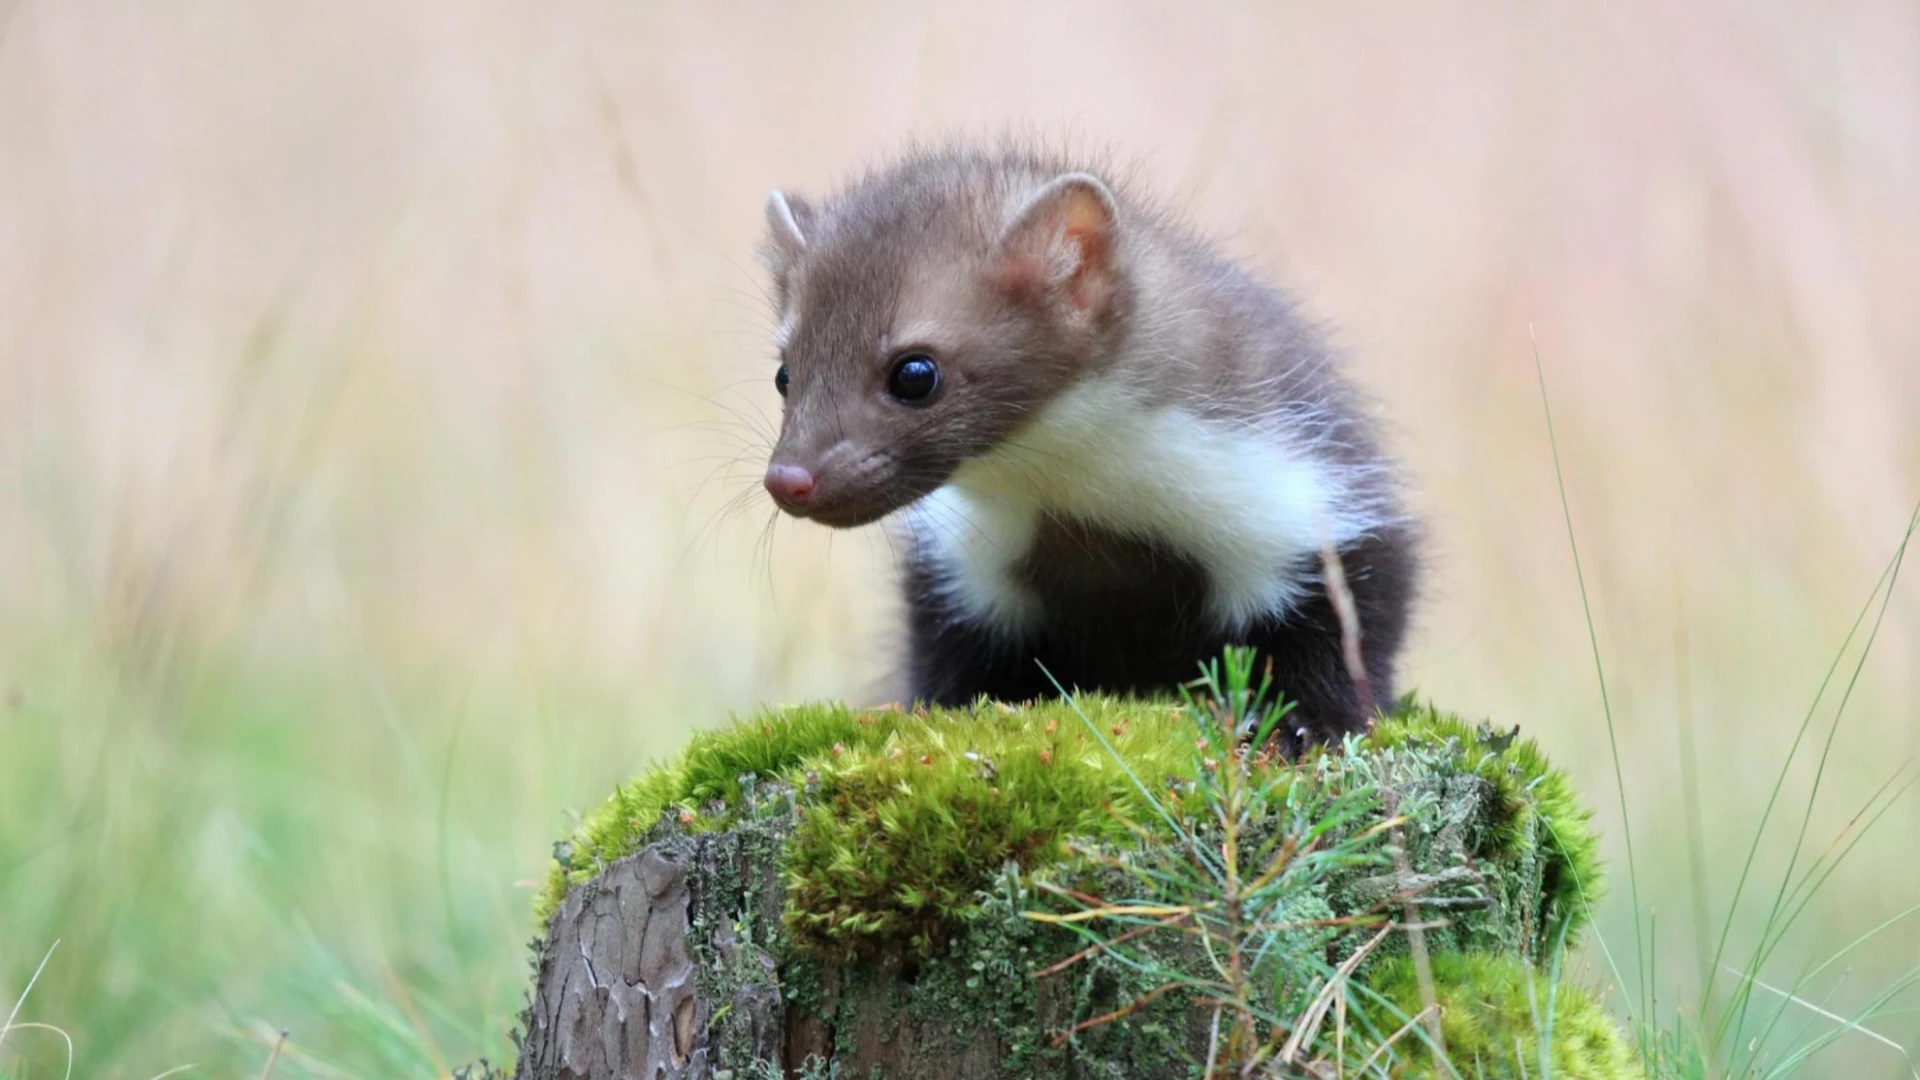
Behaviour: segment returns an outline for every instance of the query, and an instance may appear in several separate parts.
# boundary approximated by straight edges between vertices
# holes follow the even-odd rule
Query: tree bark
[[[515,1080],[1051,1080],[1103,1077],[1167,1080],[1197,1076],[1207,1053],[1210,1013],[1173,995],[1116,1023],[1096,1026],[1059,1045],[1058,1032],[1125,1008],[1151,988],[1121,964],[1097,956],[1062,975],[1037,977],[1085,943],[1023,915],[1041,902],[1031,894],[984,898],[981,907],[931,959],[864,965],[826,965],[793,945],[784,933],[781,852],[798,814],[791,793],[782,788],[718,831],[690,833],[664,822],[640,851],[611,863],[567,896],[537,947],[535,979],[522,1027]],[[1547,941],[1540,824],[1527,818],[1523,838],[1485,826],[1497,800],[1489,783],[1467,772],[1416,771],[1395,776],[1393,788],[1424,809],[1401,828],[1409,857],[1404,870],[1363,869],[1328,882],[1323,912],[1337,916],[1375,909],[1411,891],[1420,894],[1426,919],[1448,922],[1427,934],[1435,949],[1480,951],[1538,959]],[[1362,938],[1348,934],[1325,958],[1335,963]],[[1021,878],[1010,873],[994,888],[1019,892]]]
[[[753,865],[740,835],[672,836],[607,866],[599,876],[574,890],[554,918],[538,956],[533,997],[523,1020],[522,1047],[516,1078],[694,1080],[728,1076],[727,1063],[717,1060],[722,1047],[755,1062],[781,1060],[787,1022],[774,957],[740,937],[739,915],[746,910],[777,922],[780,899],[777,870],[771,863]]]

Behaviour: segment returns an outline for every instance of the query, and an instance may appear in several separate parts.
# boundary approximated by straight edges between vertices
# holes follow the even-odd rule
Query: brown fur
[[[1329,479],[1342,557],[1349,562],[1376,692],[1387,695],[1413,589],[1416,542],[1366,414],[1321,341],[1279,293],[1253,280],[1126,186],[1042,151],[961,147],[914,154],[854,182],[819,206],[777,195],[770,202],[766,260],[775,280],[789,390],[774,463],[806,469],[815,482],[811,499],[789,510],[833,527],[865,524],[913,504],[949,481],[961,467],[1014,442],[1047,407],[1081,384],[1124,387],[1123,400],[1177,407],[1219,430],[1272,441]],[[1040,667],[1090,689],[1164,690],[1228,640],[1249,641],[1270,651],[1320,731],[1343,730],[1365,711],[1343,674],[1331,607],[1310,565],[1273,565],[1272,574],[1313,585],[1306,599],[1233,626],[1201,611],[1212,568],[1174,535],[1116,533],[1099,523],[1064,519],[1051,515],[1012,575],[1042,608],[1033,621],[1016,627],[970,606],[924,544],[916,543],[907,573],[912,696],[941,701],[1045,692]],[[925,352],[938,362],[943,383],[935,399],[916,406],[889,397],[886,383],[896,359]],[[1019,468],[1067,467],[1033,458]]]

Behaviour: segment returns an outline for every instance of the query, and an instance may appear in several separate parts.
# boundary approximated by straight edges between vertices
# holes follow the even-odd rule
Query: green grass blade
[[[1560,500],[1602,703],[1622,821],[1623,837],[1627,853],[1629,884],[1635,919],[1636,962],[1641,978],[1641,1004],[1643,1013],[1650,1012],[1651,993],[1647,970],[1650,964],[1641,927],[1637,866],[1629,809],[1615,723],[1611,709],[1606,677],[1589,595],[1580,558],[1551,410],[1537,338],[1533,338],[1532,352]]]
[[[1832,746],[1846,709],[1884,622],[1907,550],[1920,524],[1920,505],[1916,505],[1903,536],[1882,576],[1884,587],[1876,586],[1880,604],[1841,697],[1819,758],[1810,792],[1802,811],[1802,819],[1790,852],[1786,876],[1777,892],[1761,931],[1761,941],[1747,970],[1750,975],[1757,975],[1759,958],[1768,948],[1765,943],[1770,935],[1784,932],[1784,927],[1776,927],[1807,830],[1830,757]],[[1739,994],[1733,1027],[1737,1030],[1744,1022],[1751,999],[1750,990]],[[1815,709],[1811,707],[1789,754],[1788,765],[1812,719]],[[1786,769],[1785,764],[1775,786],[1776,794],[1785,781]],[[1763,813],[1761,829],[1765,827],[1766,817]],[[1769,813],[1774,801],[1770,797],[1768,807]],[[1729,925],[1734,915],[1729,909]],[[1828,683],[1823,679],[1822,694]],[[1760,834],[1756,831],[1756,848]],[[1835,667],[1841,658],[1836,655]],[[1717,951],[1716,966],[1720,962]]]
[[[1759,821],[1756,826],[1730,899],[1713,955],[1712,966],[1701,996],[1703,1010],[1712,1008],[1716,978],[1722,968],[1734,921],[1773,813],[1776,808],[1798,750],[1817,713],[1818,706],[1876,600],[1887,587],[1899,554],[1904,552],[1906,544],[1904,539],[1894,560],[1889,561],[1856,615],[1820,682],[1771,787]],[[1728,1009],[1712,1026],[1710,1048],[1724,1045],[1733,1009]],[[1749,992],[1744,986],[1735,992],[1736,1001]],[[1913,526],[1910,522],[1906,538],[1913,536]]]

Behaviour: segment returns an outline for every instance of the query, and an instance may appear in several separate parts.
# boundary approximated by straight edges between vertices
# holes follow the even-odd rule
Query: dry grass
[[[387,1064],[456,1060],[497,1035],[515,999],[526,891],[563,819],[695,727],[762,700],[865,693],[888,655],[885,543],[776,524],[752,493],[759,426],[777,415],[751,243],[767,187],[816,188],[910,134],[1024,125],[1114,146],[1235,251],[1302,290],[1394,418],[1439,542],[1411,680],[1452,707],[1526,725],[1600,798],[1612,782],[1525,335],[1537,324],[1612,691],[1663,952],[1693,956],[1678,720],[1691,718],[1710,910],[1807,697],[1920,494],[1920,29],[1910,4],[1495,6],[1144,7],[513,4],[139,5],[23,0],[0,9],[0,999],[64,940],[23,1015],[73,1032],[85,1075],[147,1076],[185,1060],[216,1061],[225,1034],[295,1028],[277,1075],[380,1072],[325,1040],[353,986],[388,1002],[402,986]],[[1824,836],[1920,745],[1920,591],[1902,587],[1838,741]],[[1920,894],[1911,799],[1832,886],[1804,950],[1816,956]],[[1838,991],[1864,993],[1920,949],[1910,929]],[[231,1058],[257,1069],[271,1034]]]

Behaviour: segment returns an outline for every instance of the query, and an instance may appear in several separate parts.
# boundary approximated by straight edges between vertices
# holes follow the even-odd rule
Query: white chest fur
[[[1086,381],[1050,403],[1020,435],[961,467],[947,484],[903,512],[900,522],[926,556],[935,560],[956,604],[975,617],[1013,631],[1038,617],[1038,601],[1017,577],[1016,568],[1033,544],[1036,527],[1048,514],[1077,520],[1117,533],[1159,541],[1194,558],[1209,575],[1208,611],[1224,628],[1242,627],[1261,616],[1287,612],[1317,579],[1317,556],[1324,538],[1342,545],[1379,524],[1361,506],[1350,476],[1304,451],[1280,423],[1255,425],[1205,418],[1176,404],[1148,401],[1139,390],[1113,378]]]

